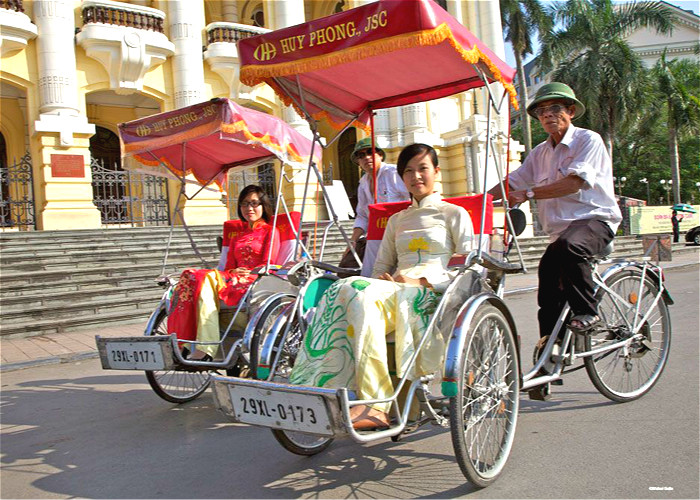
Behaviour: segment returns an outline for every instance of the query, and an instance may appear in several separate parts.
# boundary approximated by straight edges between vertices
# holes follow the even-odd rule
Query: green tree
[[[677,136],[679,167],[679,180],[674,177],[669,159],[669,142],[670,128],[668,124],[668,91],[662,91],[657,67],[663,65],[661,60],[656,67],[646,71],[638,80],[638,87],[643,95],[640,99],[638,113],[631,114],[621,128],[621,132],[615,141],[614,170],[617,176],[627,176],[627,182],[623,191],[625,195],[647,200],[647,185],[640,180],[646,179],[649,189],[649,200],[651,204],[666,204],[666,191],[661,187],[660,180],[674,179],[674,185],[678,187],[678,196],[681,202],[696,202],[700,198],[696,184],[700,179],[700,138],[697,133],[700,119],[697,114],[697,106],[692,104],[700,94],[700,63],[689,61],[673,61],[666,63],[671,69],[677,87],[681,88],[686,98],[691,104],[684,115],[684,126],[678,128],[681,132]]]
[[[666,109],[668,136],[668,147],[671,177],[673,181],[673,195],[674,203],[681,203],[681,186],[679,147],[679,137],[700,132],[700,93],[698,89],[700,78],[700,67],[696,62],[687,60],[675,60],[667,61],[665,51],[654,68],[653,74],[657,81],[660,101],[664,103]]]
[[[574,89],[578,98],[586,105],[587,111],[581,123],[600,133],[611,155],[614,141],[618,128],[639,106],[638,80],[644,72],[640,58],[633,52],[625,40],[626,36],[639,28],[650,27],[662,34],[671,34],[673,13],[661,2],[647,2],[613,5],[611,0],[568,0],[553,5],[550,10],[558,27],[544,38],[539,57],[539,66],[545,72],[554,69],[553,80],[566,83]]]
[[[523,126],[523,142],[525,146],[525,155],[529,153],[532,148],[532,136],[530,119],[526,109],[528,94],[524,69],[523,59],[534,51],[533,42],[533,37],[537,36],[541,38],[552,28],[552,18],[543,7],[538,0],[500,0],[501,21],[506,41],[511,43],[516,63],[519,95],[521,105],[520,112],[521,122]]]

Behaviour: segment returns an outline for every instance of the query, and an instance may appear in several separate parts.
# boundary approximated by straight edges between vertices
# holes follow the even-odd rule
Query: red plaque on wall
[[[80,155],[52,154],[51,157],[51,173],[52,177],[65,177],[84,178],[85,176],[84,163],[84,156]]]

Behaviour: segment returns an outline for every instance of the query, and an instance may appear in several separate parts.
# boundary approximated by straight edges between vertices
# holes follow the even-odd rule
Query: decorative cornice
[[[3,9],[0,9],[0,54],[4,56],[26,47],[29,40],[34,39],[37,35],[37,27],[33,24],[28,16],[17,10]]]

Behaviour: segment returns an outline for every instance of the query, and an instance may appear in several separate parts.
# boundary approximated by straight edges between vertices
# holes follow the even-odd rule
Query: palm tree
[[[695,62],[687,60],[675,60],[667,61],[665,50],[654,68],[653,73],[658,84],[660,101],[666,104],[669,154],[673,189],[674,203],[681,203],[680,163],[678,143],[679,135],[696,133],[700,132],[700,95],[697,88],[700,77],[700,66]]]
[[[637,109],[638,97],[635,87],[643,72],[642,62],[625,41],[625,37],[640,28],[651,27],[661,34],[670,34],[673,28],[671,11],[661,2],[635,2],[614,6],[611,0],[568,0],[551,7],[555,22],[562,27],[545,36],[539,57],[539,65],[545,73],[558,65],[553,75],[554,80],[569,84],[575,91],[578,98],[586,105],[587,111],[584,123],[601,134],[611,156],[613,143],[619,126],[627,117]]]
[[[543,37],[551,28],[552,20],[538,0],[500,0],[501,21],[506,41],[511,43],[516,63],[521,106],[520,111],[521,121],[523,128],[523,137],[526,155],[530,152],[532,145],[532,138],[530,120],[526,110],[528,99],[528,94],[525,77],[523,59],[528,55],[533,53],[533,36]]]

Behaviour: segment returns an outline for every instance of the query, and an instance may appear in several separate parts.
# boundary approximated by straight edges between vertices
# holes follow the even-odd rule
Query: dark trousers
[[[572,222],[566,230],[553,242],[548,246],[540,261],[538,272],[539,284],[538,295],[540,336],[550,335],[565,303],[569,302],[573,315],[597,314],[597,305],[594,295],[594,286],[591,269],[588,259],[599,253],[612,241],[614,234],[607,224],[599,220],[587,219]]]

